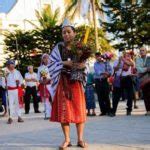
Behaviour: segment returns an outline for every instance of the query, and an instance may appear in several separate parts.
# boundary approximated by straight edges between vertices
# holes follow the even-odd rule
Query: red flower
[[[91,48],[90,48],[85,45],[84,45],[80,42],[75,42],[72,46],[71,51],[72,49],[72,53],[75,58],[74,62],[75,61],[80,62],[84,61],[90,57],[92,53],[92,52]]]

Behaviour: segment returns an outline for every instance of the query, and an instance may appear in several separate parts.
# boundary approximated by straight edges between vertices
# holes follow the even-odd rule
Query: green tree
[[[54,27],[53,27],[45,29],[40,30],[36,30],[32,31],[34,32],[34,38],[36,41],[36,46],[41,52],[42,53],[47,53],[49,54],[50,52],[56,44],[57,43],[60,41],[62,41],[61,30],[61,26],[56,26]]]
[[[132,49],[136,48],[145,44],[149,44],[150,26],[149,20],[150,20],[149,10],[146,6],[145,8],[145,3],[138,3],[135,1],[130,1],[125,3],[121,3],[120,0],[111,0],[113,1],[108,1],[107,4],[103,4],[103,7],[105,7],[105,12],[108,16],[111,19],[107,22],[104,22],[104,27],[108,32],[113,34],[113,38],[110,40],[121,40],[121,43],[116,44],[115,47],[118,48],[123,48]]]
[[[33,64],[34,62],[34,61],[31,56],[32,53],[34,53],[34,50],[36,47],[35,41],[33,37],[33,32],[27,31],[16,30],[14,33],[10,32],[5,33],[5,39],[4,41],[6,46],[4,51],[8,56],[8,58],[14,59],[18,61],[18,63],[17,67],[23,71],[26,69],[27,64]]]

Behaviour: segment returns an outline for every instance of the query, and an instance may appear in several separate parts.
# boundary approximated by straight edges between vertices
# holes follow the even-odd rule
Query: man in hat
[[[8,62],[7,60],[7,68],[9,73],[8,74],[6,78],[7,82],[8,96],[9,105],[10,115],[8,119],[8,122],[6,123],[11,124],[13,122],[12,118],[14,114],[18,117],[18,122],[24,122],[22,118],[21,117],[21,111],[19,97],[19,89],[23,84],[23,78],[21,74],[18,70],[15,69],[15,64],[13,60],[9,60]]]

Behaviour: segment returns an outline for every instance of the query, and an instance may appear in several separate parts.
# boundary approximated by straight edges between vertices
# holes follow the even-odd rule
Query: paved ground
[[[117,116],[113,118],[107,117],[90,117],[87,122],[85,132],[85,138],[89,145],[88,150],[150,150],[150,117],[144,116],[145,112],[144,105],[142,101],[138,102],[139,109],[134,110],[132,116],[125,116],[125,103],[123,102],[120,103],[118,112]],[[43,120],[44,114],[35,114],[31,112],[29,115],[23,115],[25,122],[19,125],[16,121],[11,125],[6,125],[7,118],[0,118],[0,150],[57,150],[58,145],[63,141],[63,135],[61,131],[60,125],[57,123],[52,123],[48,121]],[[81,150],[75,146],[76,142],[76,137],[75,128],[72,124],[71,133],[71,138],[74,145],[72,148],[68,148],[68,150]],[[99,109],[97,109],[97,114],[99,114]],[[42,105],[41,108],[42,110]]]

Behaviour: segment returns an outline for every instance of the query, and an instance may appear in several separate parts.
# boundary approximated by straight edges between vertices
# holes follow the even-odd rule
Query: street
[[[144,116],[145,112],[145,109],[143,101],[138,101],[139,109],[134,109],[132,115],[133,116],[126,116],[126,112],[125,110],[126,106],[125,102],[120,102],[117,114],[117,116],[112,118],[107,116],[103,117],[97,116],[95,117],[88,117],[86,125],[85,134],[85,139],[88,144],[88,150],[150,150],[150,116]],[[37,114],[33,114],[33,108],[29,115],[23,114],[24,123],[18,123],[15,119],[12,125],[6,125],[7,117],[3,118],[0,118],[0,150],[54,150],[58,149],[58,147],[63,141],[63,135],[61,131],[60,125],[57,123],[49,122],[48,120],[44,120],[44,113]],[[76,147],[76,134],[74,125],[71,125],[71,139],[73,146],[67,150],[79,150],[81,149]],[[96,108],[97,115],[99,115],[99,109],[97,104],[97,110]],[[40,104],[40,110],[43,111],[43,106],[44,105]]]

